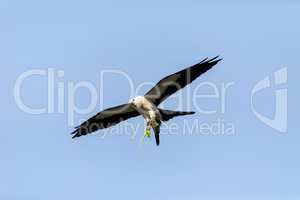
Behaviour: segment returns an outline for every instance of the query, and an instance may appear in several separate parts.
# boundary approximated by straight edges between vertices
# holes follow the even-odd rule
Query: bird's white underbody
[[[160,113],[158,109],[153,103],[148,100],[143,96],[137,96],[129,101],[140,114],[144,117],[146,124],[146,131],[149,130],[151,129],[149,128],[154,128],[160,125],[161,121],[162,121]]]

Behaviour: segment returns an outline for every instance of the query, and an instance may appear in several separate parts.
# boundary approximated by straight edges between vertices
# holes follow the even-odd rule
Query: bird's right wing
[[[147,92],[145,96],[146,98],[157,106],[168,97],[184,87],[189,84],[202,74],[213,67],[215,65],[221,60],[223,60],[216,57],[211,59],[207,60],[207,58],[200,62],[192,66],[182,70],[178,72],[168,76],[159,81],[151,90]]]
[[[119,106],[118,106],[104,110],[100,112],[83,123],[75,128],[75,130],[70,134],[74,134],[72,138],[80,137],[80,136],[88,134],[98,130],[110,127],[130,118],[135,117],[141,115],[129,104],[124,104]]]

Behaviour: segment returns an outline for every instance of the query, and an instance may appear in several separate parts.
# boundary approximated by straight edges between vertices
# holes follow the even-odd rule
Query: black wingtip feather
[[[81,126],[77,126],[74,131],[69,134],[73,135],[72,138],[72,139],[82,136],[87,135],[89,132],[89,130],[87,130],[87,127]]]
[[[204,58],[201,62],[200,60],[200,64],[205,62],[208,58],[207,56],[206,58]]]
[[[80,137],[81,135],[80,133],[79,135],[79,130],[77,129],[72,132],[71,133],[72,136],[73,134],[72,139],[73,139],[77,137]]]
[[[213,58],[207,61],[208,63],[218,63],[219,61],[224,60],[222,58],[219,58],[219,55],[218,56],[216,56]],[[219,59],[218,58],[219,58]]]
[[[204,64],[210,64],[211,67],[215,65],[219,62],[223,60],[222,58],[218,58],[221,56],[218,56],[220,55],[216,56],[210,59],[207,58],[209,57],[207,57],[195,65],[193,66],[198,66]]]

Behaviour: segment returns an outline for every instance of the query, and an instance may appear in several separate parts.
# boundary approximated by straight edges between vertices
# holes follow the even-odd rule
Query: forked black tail
[[[160,125],[158,126],[154,128],[153,128],[155,136],[156,144],[158,147],[160,143],[160,139],[159,135],[160,131]]]
[[[165,110],[159,109],[161,115],[162,121],[167,121],[175,117],[179,116],[190,115],[195,114],[195,112],[191,111],[192,112],[186,111],[177,111]]]

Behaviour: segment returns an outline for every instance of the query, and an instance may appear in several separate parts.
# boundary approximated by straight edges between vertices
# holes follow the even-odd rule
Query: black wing
[[[110,127],[130,118],[140,115],[130,104],[124,104],[119,106],[118,106],[104,110],[100,112],[96,115],[92,117],[75,128],[75,130],[70,134],[74,134],[72,138],[80,137],[80,136],[88,134],[98,130]]]
[[[157,106],[167,98],[193,81],[202,74],[206,72],[206,71],[210,69],[220,61],[223,59],[218,59],[218,56],[209,60],[205,59],[199,63],[185,69],[173,74],[166,77],[158,82],[151,90],[147,92],[145,96],[146,98]]]

